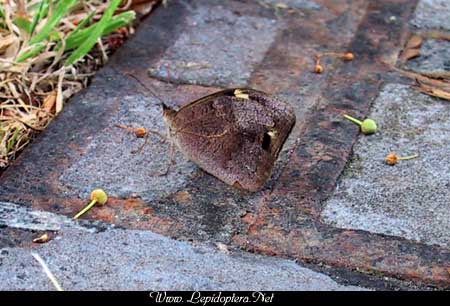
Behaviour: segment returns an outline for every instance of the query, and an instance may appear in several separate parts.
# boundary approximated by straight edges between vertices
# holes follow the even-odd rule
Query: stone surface
[[[274,40],[277,30],[277,20],[246,15],[227,9],[227,5],[211,7],[205,5],[191,8],[196,11],[187,18],[185,30],[173,45],[166,51],[164,55],[149,71],[150,76],[170,81],[213,86],[245,86],[255,66],[262,61],[266,52]]]
[[[266,5],[269,5],[276,8],[282,9],[286,8],[295,9],[318,9],[322,7],[316,2],[311,0],[261,0],[260,2]]]
[[[78,228],[75,222],[63,216],[45,211],[39,211],[30,209],[30,208],[15,204],[14,203],[0,202],[0,226],[38,231],[58,231],[65,227],[71,227]]]
[[[408,69],[418,73],[435,74],[450,73],[450,41],[444,40],[428,39],[430,40],[425,40],[423,44],[420,49],[420,56],[412,59],[408,61],[406,66]]]
[[[31,256],[31,252],[36,252],[44,259],[64,290],[232,290],[365,290],[359,287],[339,285],[327,276],[301,267],[292,261],[234,252],[224,254],[213,248],[205,246],[193,246],[187,243],[175,241],[149,232],[126,230],[110,230],[99,233],[88,233],[84,231],[66,229],[48,243],[34,246],[31,250],[22,248],[4,248],[0,250],[0,290],[55,290],[36,260]]]
[[[450,30],[450,2],[447,0],[419,0],[413,19],[411,20],[411,24],[412,24],[420,29],[437,29]]]
[[[437,244],[450,247],[450,197],[448,191],[450,184],[450,167],[447,160],[450,143],[450,106],[447,102],[429,97],[404,85],[390,84],[385,87],[376,101],[370,116],[379,124],[379,132],[372,136],[361,136],[354,148],[354,154],[350,163],[344,173],[334,195],[328,202],[322,215],[325,222],[343,228],[357,229],[398,236],[428,244]],[[394,166],[385,165],[384,158],[390,152],[396,152],[400,157],[418,153],[421,157],[408,161],[400,161]]]
[[[114,224],[108,224],[96,221],[91,221],[79,220],[75,221],[64,216],[46,211],[36,210],[26,206],[13,203],[5,202],[0,202],[0,228],[8,228],[17,229],[35,232],[36,231],[60,231],[67,228],[83,231],[94,232],[110,228],[114,228]]]
[[[119,124],[131,127],[143,127],[147,130],[155,130],[165,135],[165,126],[161,119],[162,108],[152,106],[159,102],[153,98],[139,93],[121,97],[118,109],[113,116],[108,117],[108,127],[95,135],[85,149],[85,154],[60,175],[59,180],[68,191],[66,194],[86,199],[92,190],[101,186],[110,196],[126,198],[134,196],[150,201],[166,196],[176,191],[186,184],[190,177],[198,168],[179,154],[175,155],[176,166],[165,175],[161,175],[169,165],[169,158],[170,144],[159,136],[151,135],[145,144],[145,139],[135,137],[133,133],[115,125]],[[134,152],[144,145],[140,152]]]

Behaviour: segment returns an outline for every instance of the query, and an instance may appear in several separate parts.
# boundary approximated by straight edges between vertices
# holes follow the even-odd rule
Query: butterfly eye
[[[268,132],[264,133],[262,141],[262,148],[267,151],[270,149],[271,139],[271,135],[269,133],[271,132]]]

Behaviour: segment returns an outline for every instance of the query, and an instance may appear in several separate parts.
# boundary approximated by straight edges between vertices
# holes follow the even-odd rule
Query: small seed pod
[[[348,61],[352,61],[354,58],[354,57],[353,53],[347,52],[349,53],[345,53],[343,56],[343,59]]]
[[[394,153],[389,153],[385,158],[385,162],[389,165],[394,165],[398,162],[398,158],[396,154]]]
[[[106,203],[108,199],[107,195],[104,190],[100,189],[96,189],[91,192],[90,197],[91,202],[86,206],[78,213],[73,217],[73,219],[77,219],[87,212],[88,211],[97,203],[101,205],[107,204]]]
[[[90,200],[93,201],[97,201],[100,205],[104,205],[107,201],[108,199],[107,195],[103,189],[96,189],[92,191],[90,195]]]
[[[348,115],[344,115],[345,118],[356,124],[360,126],[361,132],[366,135],[372,134],[376,132],[377,130],[377,126],[375,121],[371,119],[366,119],[363,121],[361,121]]]
[[[135,134],[136,137],[140,138],[144,137],[147,133],[146,129],[142,127],[135,128],[119,124],[116,124],[116,127],[124,129]]]
[[[45,243],[49,241],[50,240],[50,236],[46,233],[44,233],[44,234],[32,240],[33,243]]]
[[[146,128],[140,127],[138,129],[137,127],[134,131],[134,132],[136,136],[136,137],[141,138],[143,138],[147,133],[145,129]]]
[[[362,133],[366,134],[366,135],[375,133],[377,129],[377,126],[375,121],[371,119],[366,119],[362,122],[361,127],[361,129]]]
[[[416,154],[404,157],[399,157],[394,153],[389,153],[385,158],[385,160],[386,164],[394,166],[398,161],[403,160],[407,160],[415,158],[416,158],[420,155]]]
[[[321,65],[317,64],[314,69],[314,72],[319,74],[323,72],[324,69],[323,68]]]

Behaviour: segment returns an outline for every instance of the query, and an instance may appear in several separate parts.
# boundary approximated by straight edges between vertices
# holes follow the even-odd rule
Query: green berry
[[[367,135],[368,134],[372,134],[376,132],[377,128],[376,122],[374,120],[370,119],[365,119],[362,123],[361,125],[361,129],[362,133]]]

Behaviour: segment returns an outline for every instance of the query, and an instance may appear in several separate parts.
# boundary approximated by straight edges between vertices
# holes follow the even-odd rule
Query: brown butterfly
[[[261,91],[247,88],[230,88],[211,94],[189,103],[176,111],[163,103],[163,117],[169,132],[169,138],[184,155],[205,171],[226,183],[237,188],[255,192],[260,189],[271,175],[272,169],[280,151],[296,122],[295,113],[290,105],[276,98]]]

